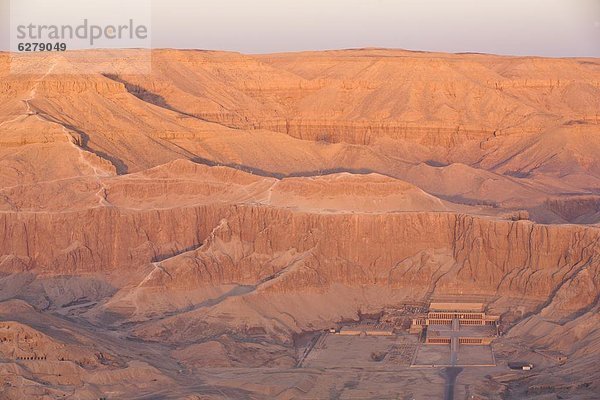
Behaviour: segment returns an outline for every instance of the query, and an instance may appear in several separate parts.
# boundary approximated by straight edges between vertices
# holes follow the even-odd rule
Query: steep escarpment
[[[449,126],[444,124],[416,123],[408,122],[404,123],[381,121],[350,121],[286,120],[284,121],[262,121],[256,124],[255,128],[271,130],[284,133],[296,138],[310,141],[334,143],[344,142],[353,144],[368,145],[374,143],[378,138],[385,137],[397,140],[405,140],[429,146],[437,146],[449,148],[462,143],[475,140],[482,141],[494,136],[495,131],[484,128],[470,127],[461,125]]]
[[[582,197],[555,199],[549,199],[546,203],[547,208],[567,221],[574,223],[590,224],[599,223],[600,221],[600,198],[593,196],[587,197]]]
[[[598,190],[597,140],[598,70],[593,64],[577,61],[433,54],[367,49],[350,51],[252,57],[234,53],[155,51],[152,74],[61,75],[53,72],[65,62],[58,57],[46,56],[48,67],[43,75],[9,76],[3,81],[1,134],[3,255],[40,271],[68,272],[136,269],[177,256],[221,271],[197,278],[197,284],[256,283],[281,272],[269,285],[270,290],[287,290],[295,276],[308,286],[320,287],[336,283],[402,286],[403,273],[412,274],[410,281],[431,278],[432,270],[421,278],[406,260],[432,249],[443,249],[457,265],[444,267],[427,290],[456,290],[466,284],[472,292],[544,296],[575,275],[585,264],[595,265],[595,228],[539,225],[501,220],[513,216],[528,216],[541,222],[596,222],[595,202],[591,200]],[[223,220],[231,237],[219,246],[206,244],[211,234],[217,235]],[[278,258],[288,260],[260,269],[261,259]],[[203,252],[216,247],[222,256],[215,261]],[[251,172],[254,176],[229,171],[220,165]],[[59,226],[70,226],[68,233],[55,235]]]
[[[405,283],[402,269],[389,273],[403,260],[427,249],[449,249],[458,265],[437,282],[437,290],[444,292],[467,290],[472,293],[510,295],[545,299],[564,281],[572,278],[581,268],[598,269],[600,231],[596,229],[573,226],[545,226],[526,222],[502,221],[449,213],[315,214],[261,206],[235,205],[212,205],[198,207],[133,211],[110,208],[99,208],[73,213],[2,213],[2,253],[29,260],[40,272],[69,274],[132,268],[171,257],[197,247],[198,254],[178,256],[189,266],[195,263],[193,270],[198,285],[254,284],[284,269],[288,264],[271,265],[257,260],[272,260],[287,252],[310,255],[305,261],[314,273],[311,279],[302,278],[304,286],[326,287],[336,283],[351,285],[374,284],[401,288]],[[299,289],[291,278],[277,287],[279,291],[292,292]],[[206,257],[204,251],[215,248],[217,239],[224,247],[218,249],[223,257]],[[424,274],[417,283],[412,278],[409,283],[429,287],[430,277]],[[67,225],[71,228],[62,235],[57,235],[58,227]],[[580,307],[592,300],[580,298]]]
[[[378,138],[386,137],[448,148],[469,140],[482,140],[496,135],[535,134],[565,122],[581,120],[597,124],[599,79],[596,70],[588,65],[569,60],[538,60],[523,58],[496,58],[496,63],[477,55],[422,54],[409,52],[366,49],[364,50],[276,55],[253,57],[239,54],[211,52],[155,52],[152,76],[111,76],[116,82],[124,82],[129,91],[145,101],[195,117],[240,129],[268,129],[311,141],[342,142],[357,144],[370,144]]]

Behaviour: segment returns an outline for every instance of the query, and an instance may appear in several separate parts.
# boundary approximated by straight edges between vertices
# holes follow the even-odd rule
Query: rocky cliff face
[[[599,229],[576,226],[544,226],[525,221],[502,221],[451,213],[395,213],[378,215],[358,214],[318,214],[244,205],[211,206],[136,211],[102,208],[77,212],[47,213],[1,213],[0,218],[2,254],[14,256],[44,274],[77,274],[134,268],[159,261],[171,275],[167,285],[175,290],[190,288],[189,276],[194,276],[194,285],[257,284],[278,274],[286,276],[269,289],[290,294],[310,288],[325,290],[335,282],[350,286],[377,285],[400,288],[417,286],[427,290],[431,284],[432,274],[402,264],[405,260],[429,249],[446,249],[456,263],[435,282],[435,293],[456,293],[489,294],[546,299],[568,281],[572,281],[584,270],[597,277],[600,264]],[[579,293],[565,304],[573,310],[583,307],[596,299]],[[593,280],[591,294],[599,289],[597,281]],[[276,260],[286,253],[285,262]],[[292,267],[301,262],[302,268]]]
[[[597,228],[572,225],[550,226],[502,219],[519,214],[545,222],[597,223],[594,195],[598,189],[596,113],[600,107],[597,64],[584,60],[544,60],[363,50],[259,57],[213,52],[155,52],[151,75],[56,75],[51,72],[64,61],[49,55],[46,75],[9,76],[5,57],[1,61],[4,121],[0,122],[0,160],[2,181],[0,247],[4,271],[33,269],[49,275],[144,269],[153,262],[193,278],[198,285],[265,284],[271,291],[292,292],[302,288],[321,289],[339,283],[352,286],[371,284],[399,288],[419,286],[423,296],[436,291],[456,292],[466,288],[469,292],[543,298],[597,270]],[[224,165],[256,174],[205,173],[189,166],[194,162],[209,166]],[[386,179],[356,178],[366,173],[384,174]],[[351,178],[314,178],[344,172]],[[35,161],[44,156],[44,169]],[[61,163],[58,154],[70,161]]]

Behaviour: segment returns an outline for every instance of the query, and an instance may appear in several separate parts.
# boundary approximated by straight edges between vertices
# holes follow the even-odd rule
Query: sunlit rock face
[[[470,393],[491,398],[548,395],[548,390],[574,398],[592,398],[598,390],[600,251],[600,63],[593,59],[553,59],[407,52],[371,49],[253,56],[223,52],[154,50],[151,75],[53,74],[51,66],[66,62],[57,55],[44,55],[50,73],[43,75],[10,75],[8,54],[0,55],[0,372],[1,398],[88,398],[149,396],[166,391],[175,398],[326,398],[353,376],[314,375],[295,367],[302,353],[303,334],[407,304],[425,304],[437,296],[476,297],[502,318],[506,335],[497,340],[501,357],[540,357],[538,373],[526,377],[506,375],[499,369],[463,378],[473,380]],[[439,398],[425,383],[441,378],[402,372],[424,392],[405,387],[407,395]],[[569,357],[566,366],[558,367],[535,352],[522,354],[524,341],[534,348],[556,351]],[[346,387],[358,396],[368,393],[366,380]],[[272,371],[283,374],[273,383]]]

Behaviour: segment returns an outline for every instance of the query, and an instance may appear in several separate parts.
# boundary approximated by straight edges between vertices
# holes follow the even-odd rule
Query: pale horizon
[[[399,49],[417,51],[455,53],[478,53],[519,56],[564,57],[600,57],[600,2],[593,0],[531,0],[525,3],[516,0],[490,1],[459,0],[451,3],[437,0],[376,0],[369,2],[354,0],[331,0],[324,2],[314,0],[296,1],[257,0],[250,4],[240,0],[207,0],[196,2],[188,0],[152,0],[151,4],[152,18],[152,48],[188,49],[230,51],[252,54],[368,48]],[[0,0],[1,29],[0,50],[9,50],[9,0]]]

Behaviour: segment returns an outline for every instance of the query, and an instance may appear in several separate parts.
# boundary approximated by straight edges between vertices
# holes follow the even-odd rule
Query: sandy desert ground
[[[368,360],[373,348],[383,352],[395,343],[359,338],[345,342],[327,341],[324,348],[299,364],[311,334],[407,304],[425,304],[437,296],[484,299],[490,313],[501,315],[503,335],[493,342],[496,367],[466,368],[457,376],[454,399],[598,399],[600,387],[600,59],[557,59],[359,49],[355,50],[259,55],[206,51],[153,50],[151,74],[63,74],[66,61],[61,54],[39,56],[47,74],[10,74],[10,54],[0,52],[0,399],[444,399],[444,371],[439,368],[410,368],[409,363]],[[508,370],[507,361],[530,360],[537,367],[527,372]],[[542,352],[559,352],[568,358],[560,364]],[[403,333],[397,341],[411,343],[418,338]],[[136,51],[122,51],[123,64]]]

